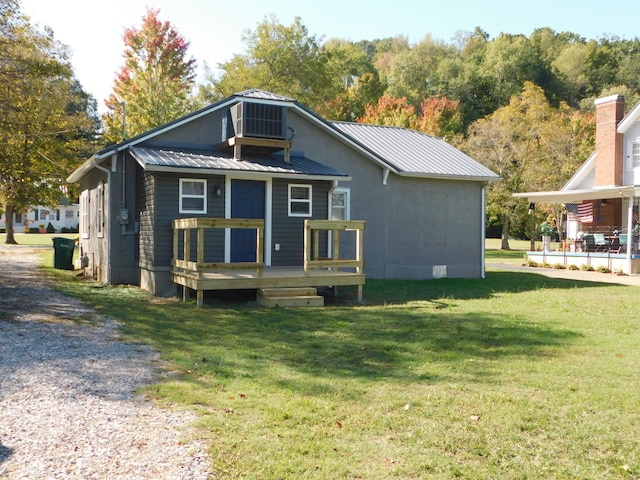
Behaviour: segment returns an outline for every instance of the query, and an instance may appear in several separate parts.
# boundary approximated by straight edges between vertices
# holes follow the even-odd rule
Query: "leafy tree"
[[[493,96],[496,106],[502,106],[507,104],[513,95],[517,95],[525,82],[529,81],[539,85],[543,76],[544,66],[528,39],[522,35],[502,34],[487,45],[482,64],[483,75],[488,78],[493,86]]]
[[[463,129],[462,118],[459,109],[460,101],[452,101],[443,96],[439,98],[434,98],[423,101],[421,105],[421,113],[412,125],[412,128],[431,135],[439,137],[451,138],[461,133]]]
[[[189,42],[167,21],[160,21],[158,9],[148,9],[145,15],[140,29],[133,27],[126,29],[124,35],[125,50],[124,55],[125,61],[114,81],[113,91],[105,102],[110,111],[104,116],[105,130],[105,141],[114,142],[122,140],[123,115],[126,115],[126,136],[134,136],[173,120],[191,111],[193,105],[188,101],[195,82],[196,60],[187,57]]]
[[[13,213],[20,213],[33,204],[54,205],[60,200],[66,187],[66,178],[79,163],[78,155],[88,151],[97,118],[91,116],[95,111],[95,103],[83,91],[73,75],[65,47],[55,40],[52,31],[41,32],[32,27],[28,18],[20,13],[19,4],[11,0],[0,3],[0,105],[0,197],[7,220],[7,243],[16,243],[13,234]]]
[[[388,80],[388,88],[386,95],[397,98],[405,96],[412,105],[418,106],[423,99],[438,96],[446,95],[446,81],[449,77],[448,70],[440,67],[451,65],[445,61],[454,57],[457,53],[454,47],[434,39],[428,34],[422,41],[409,50],[400,53],[394,58]]]
[[[502,180],[491,185],[487,194],[487,212],[502,221],[502,249],[509,249],[508,239],[512,220],[525,224],[526,206],[523,200],[514,198],[513,193],[525,191],[552,190],[561,187],[587,157],[578,158],[578,154],[586,155],[585,143],[590,136],[591,120],[583,118],[565,104],[556,109],[549,104],[542,89],[527,81],[520,95],[512,97],[508,105],[497,110],[492,114],[475,122],[470,126],[468,139],[462,147],[468,154],[477,159],[500,175]],[[558,210],[548,209],[545,213],[560,219]]]
[[[362,46],[344,40],[332,39],[324,44],[323,49],[327,58],[327,68],[328,80],[332,81],[333,87],[327,86],[327,94],[334,94],[327,102],[317,107],[317,112],[328,119],[353,121],[364,114],[365,104],[375,104],[384,92],[384,85],[380,82],[378,74],[371,61],[371,57]]]
[[[393,126],[409,128],[415,123],[416,119],[415,108],[407,102],[406,97],[398,98],[383,96],[379,100],[375,106],[369,105],[365,107],[365,113],[362,117],[358,119],[358,123],[365,123],[389,126]]]
[[[287,26],[281,25],[276,16],[270,15],[252,31],[248,31],[242,36],[247,48],[246,54],[234,55],[232,59],[218,66],[224,72],[214,85],[214,92],[224,97],[252,88],[259,88],[293,98],[314,109],[334,97],[333,85],[328,74],[327,63],[328,59],[317,38],[309,34],[300,17],[296,17],[293,24]]]

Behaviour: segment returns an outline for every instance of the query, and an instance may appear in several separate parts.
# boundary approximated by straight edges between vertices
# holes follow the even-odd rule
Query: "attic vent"
[[[235,135],[239,137],[256,137],[282,139],[286,139],[286,107],[282,106],[247,102],[241,102],[231,107],[231,117]]]

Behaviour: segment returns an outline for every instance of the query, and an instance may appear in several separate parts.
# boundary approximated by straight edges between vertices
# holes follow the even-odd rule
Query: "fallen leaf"
[[[340,428],[344,427],[343,426],[343,425],[340,421],[336,421],[336,425]]]
[[[246,398],[246,394],[241,393],[239,394],[240,398]]]

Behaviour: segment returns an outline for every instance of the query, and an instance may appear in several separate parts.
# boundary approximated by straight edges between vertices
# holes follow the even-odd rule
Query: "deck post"
[[[196,299],[197,299],[196,305],[199,307],[203,306],[203,290],[199,289],[198,291],[197,289],[197,295]]]
[[[204,231],[204,227],[199,226],[197,229],[197,241],[196,245],[197,249],[197,269],[196,274],[198,278],[202,278],[203,274],[202,267],[204,263],[204,247],[205,243],[204,238],[205,236]]]

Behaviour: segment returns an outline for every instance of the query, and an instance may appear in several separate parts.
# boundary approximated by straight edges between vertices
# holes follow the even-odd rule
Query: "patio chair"
[[[593,235],[592,234],[588,234],[583,237],[583,247],[585,251],[590,252],[594,252],[596,249],[595,240]]]
[[[606,251],[609,249],[609,245],[606,239],[604,234],[600,234],[597,233],[593,234],[593,235],[595,246],[595,251],[598,252]]]
[[[610,251],[612,253],[624,253],[626,252],[627,240],[627,234],[620,234],[618,238],[617,236],[617,241],[614,239],[611,246]]]

